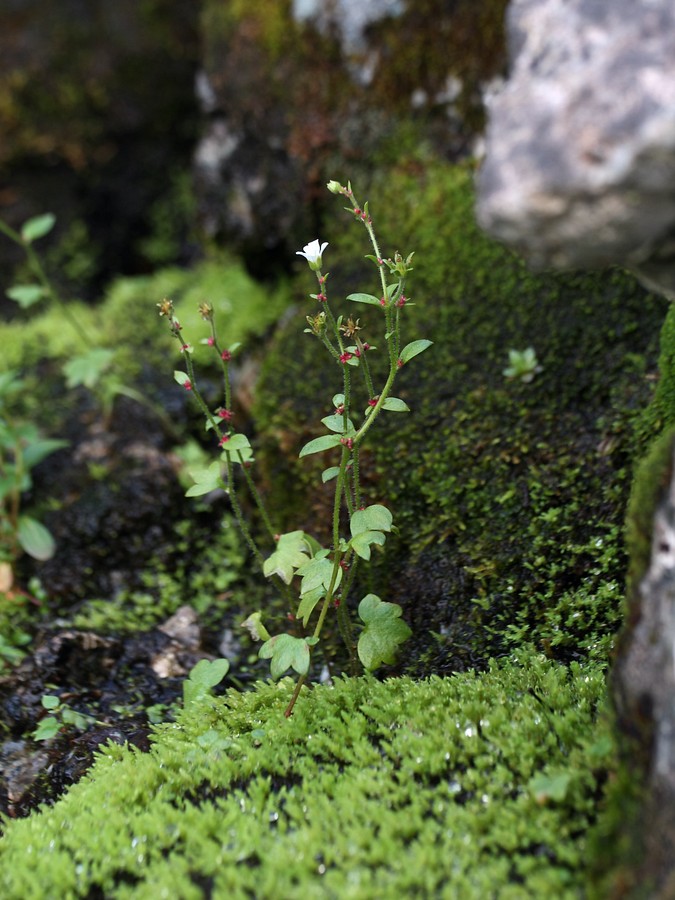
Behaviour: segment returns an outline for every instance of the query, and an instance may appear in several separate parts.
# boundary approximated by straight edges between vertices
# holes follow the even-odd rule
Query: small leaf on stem
[[[419,339],[408,344],[401,350],[400,357],[403,363],[405,363],[424,351],[434,343],[427,339]]]
[[[330,434],[312,440],[303,446],[299,454],[299,458],[309,455],[327,450],[340,445],[340,437],[335,434]]]
[[[32,218],[25,222],[21,230],[21,237],[27,244],[44,236],[51,231],[54,226],[56,219],[52,213],[48,213]]]

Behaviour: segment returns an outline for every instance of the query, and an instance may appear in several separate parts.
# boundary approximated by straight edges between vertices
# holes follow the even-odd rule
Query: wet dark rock
[[[2,748],[0,755],[0,767],[3,773],[4,785],[2,790],[6,798],[7,808],[19,804],[49,763],[49,755],[43,750],[36,750],[26,741],[7,741]]]
[[[535,267],[588,268],[617,264],[635,269],[666,294],[675,292],[673,235],[675,227],[675,7],[667,0],[639,0],[635,2],[599,2],[591,0],[514,0],[508,11],[511,70],[507,83],[490,104],[485,159],[479,178],[478,214],[481,225],[494,236],[522,252]]]

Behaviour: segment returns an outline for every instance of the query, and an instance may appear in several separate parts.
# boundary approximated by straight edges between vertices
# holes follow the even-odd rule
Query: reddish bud
[[[402,308],[406,303],[407,302],[407,298],[403,295],[396,301],[396,307]]]
[[[400,358],[399,357],[396,364],[399,369],[403,367],[404,363],[402,359]]]
[[[352,438],[341,438],[340,443],[345,446],[348,450],[352,450],[353,449],[353,445],[354,443]]]
[[[224,350],[221,354],[221,359],[222,357],[223,361],[228,362],[232,359],[232,355],[230,351],[228,350]]]
[[[220,438],[219,443],[220,446],[224,446],[230,439],[229,435],[225,434]]]
[[[207,337],[207,345],[212,346],[214,345],[215,341],[213,337],[209,337],[208,339]]]
[[[230,410],[223,408],[217,409],[217,415],[222,419],[228,422],[233,418],[233,414]]]
[[[378,401],[378,397],[374,397],[368,400],[368,406],[372,407],[376,406]]]
[[[335,408],[335,414],[337,415],[341,415],[345,412],[344,411],[345,408],[343,404],[341,404]]]
[[[371,348],[371,347],[368,342],[364,342],[362,345],[363,350],[366,351],[370,350]]]
[[[324,293],[320,293],[316,295],[316,297],[317,301],[323,303],[327,302],[327,297]]]
[[[349,352],[344,352],[339,358],[341,363],[346,364],[353,356],[353,354]]]
[[[379,302],[382,307],[385,307],[386,305],[386,301],[384,297],[381,297]]]
[[[183,385],[185,389],[185,390],[190,391],[192,390],[192,383],[188,380],[186,380]]]

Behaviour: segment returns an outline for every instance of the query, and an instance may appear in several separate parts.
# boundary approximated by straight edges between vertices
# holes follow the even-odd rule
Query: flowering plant
[[[323,255],[329,243],[310,242],[297,254],[304,257],[318,282],[318,292],[309,296],[319,304],[318,314],[306,317],[306,331],[322,343],[340,374],[340,390],[332,396],[332,412],[320,420],[326,431],[302,446],[299,457],[334,451],[336,462],[321,473],[323,483],[335,481],[330,547],[324,547],[303,529],[277,534],[250,473],[254,453],[247,437],[233,428],[230,365],[239,345],[223,346],[218,336],[212,308],[207,302],[200,306],[201,317],[210,324],[210,335],[204,340],[217,355],[223,374],[223,403],[211,410],[197,386],[192,356],[194,348],[186,340],[170,299],[158,304],[160,315],[167,317],[172,336],[178,340],[186,367],[174,373],[175,380],[195,398],[220,449],[219,458],[195,475],[187,496],[199,496],[220,488],[228,494],[241,531],[264,576],[274,580],[291,603],[294,617],[302,623],[302,636],[286,633],[270,635],[262,621],[262,612],[254,612],[244,624],[255,638],[263,642],[258,656],[270,660],[272,678],[292,669],[300,675],[285,714],[290,715],[309,672],[311,656],[320,640],[326,617],[335,608],[340,633],[349,651],[368,671],[394,661],[398,646],[412,633],[401,618],[402,608],[369,592],[358,604],[359,634],[357,641],[347,605],[360,561],[370,561],[372,550],[381,548],[394,528],[392,512],[381,502],[366,503],[360,481],[360,456],[364,444],[381,412],[409,413],[407,404],[391,392],[400,369],[433,343],[428,340],[416,340],[402,346],[401,337],[403,310],[410,303],[405,291],[413,256],[382,257],[367,204],[359,205],[350,186],[331,181],[327,189],[349,201],[348,212],[365,227],[374,252],[368,257],[378,269],[378,294],[351,293],[346,300],[374,308],[382,323],[388,367],[384,383],[376,389],[368,357],[376,348],[361,338],[360,318],[334,314],[328,299],[328,273],[323,273]],[[252,496],[274,549],[265,552],[246,521],[238,494],[238,482],[242,479]],[[352,378],[361,375],[369,398],[362,414],[353,407]],[[348,534],[342,524],[348,520]]]

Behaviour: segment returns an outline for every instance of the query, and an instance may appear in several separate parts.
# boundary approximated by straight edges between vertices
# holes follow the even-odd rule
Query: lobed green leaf
[[[278,541],[276,550],[263,562],[263,573],[267,578],[277,574],[286,584],[290,584],[296,569],[308,560],[309,546],[303,531],[299,530],[281,535]]]
[[[72,388],[83,385],[91,390],[96,385],[105,371],[110,365],[114,357],[114,351],[106,348],[94,348],[86,353],[73,357],[64,365],[63,370],[67,379],[66,383],[68,388]]]
[[[398,647],[413,633],[408,625],[401,620],[402,609],[399,605],[382,601],[377,595],[369,594],[361,600],[358,611],[365,627],[359,638],[357,650],[360,659],[366,670],[373,670],[384,664],[394,664]]]
[[[263,659],[271,659],[271,675],[275,680],[291,667],[300,675],[304,675],[309,671],[310,653],[308,639],[295,637],[288,634],[282,634],[273,637],[264,643],[259,652],[259,657]]]
[[[371,559],[371,545],[375,544],[379,546],[385,545],[386,537],[381,531],[365,531],[358,534],[352,538],[349,544],[357,555],[367,561]]]
[[[215,461],[205,468],[203,467],[189,469],[189,473],[195,482],[186,492],[185,496],[190,497],[200,496],[222,488],[221,466],[219,462]]]
[[[350,529],[352,536],[367,531],[382,531],[387,532],[391,531],[393,520],[391,512],[385,507],[379,504],[375,504],[360,510],[356,510],[350,520]]]
[[[20,307],[25,309],[35,304],[45,296],[45,289],[38,285],[16,285],[7,289],[6,294],[9,298],[16,302]]]

